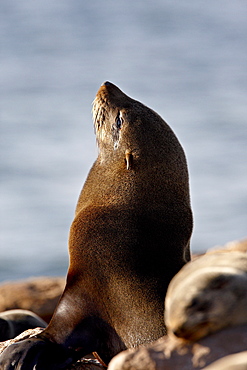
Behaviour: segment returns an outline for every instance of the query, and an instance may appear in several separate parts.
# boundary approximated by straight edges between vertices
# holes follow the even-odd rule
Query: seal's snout
[[[108,86],[112,85],[112,83],[108,81],[106,81],[101,85],[104,86]]]
[[[109,94],[110,96],[114,96],[119,98],[125,96],[126,99],[127,97],[117,86],[112,83],[108,81],[105,81],[101,86],[98,93]]]

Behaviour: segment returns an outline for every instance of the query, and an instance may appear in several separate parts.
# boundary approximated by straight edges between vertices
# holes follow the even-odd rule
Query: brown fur
[[[150,109],[127,96],[113,84],[106,82],[99,90],[94,101],[93,112],[99,155],[90,172],[80,195],[70,233],[69,243],[70,263],[65,291],[48,328],[38,337],[61,345],[70,351],[66,356],[75,359],[95,350],[106,364],[117,353],[127,347],[133,347],[153,341],[165,334],[165,329],[163,317],[165,293],[170,280],[190,258],[189,242],[192,230],[192,215],[190,206],[188,176],[186,161],[183,150],[173,132],[160,116]]]

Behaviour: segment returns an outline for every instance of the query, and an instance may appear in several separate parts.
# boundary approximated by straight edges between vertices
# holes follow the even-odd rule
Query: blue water
[[[229,241],[246,237],[247,231],[247,11],[246,0],[225,1],[177,0],[111,0],[107,1],[95,0],[44,0],[40,1],[24,0],[1,0],[0,28],[1,52],[0,82],[1,96],[0,100],[1,212],[0,281],[39,275],[65,275],[68,263],[67,242],[69,229],[80,190],[90,167],[97,156],[97,152],[91,115],[91,103],[101,83],[108,80],[116,84],[129,95],[153,108],[170,124],[184,147],[187,156],[190,175],[191,195],[195,226],[192,241],[192,251],[198,252]]]

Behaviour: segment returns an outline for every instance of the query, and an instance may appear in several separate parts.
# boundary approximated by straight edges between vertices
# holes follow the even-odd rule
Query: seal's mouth
[[[108,102],[106,98],[103,94],[100,94],[98,93],[95,98],[93,102],[93,107],[92,111],[93,115],[93,119],[96,135],[102,127],[105,121],[107,113],[107,110]]]
[[[113,149],[117,149],[119,143],[121,126],[121,121],[119,111],[115,104],[112,101],[111,94],[108,90],[108,86],[102,85],[99,90],[93,102],[93,110],[92,108],[94,126],[98,148],[102,149],[107,146],[109,148],[112,146]]]
[[[109,110],[116,107],[112,107],[112,99],[111,97],[113,88],[119,89],[117,87],[109,82],[105,82],[105,83],[101,85],[100,89],[99,89],[93,102],[93,109],[92,109],[94,125],[96,133],[101,129],[107,118],[109,114]]]

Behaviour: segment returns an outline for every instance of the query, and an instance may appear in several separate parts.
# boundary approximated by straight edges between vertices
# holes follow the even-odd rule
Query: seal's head
[[[218,266],[213,264],[207,265],[207,261],[217,263],[214,258],[208,259],[208,255],[200,258],[205,261],[205,265],[196,262],[191,262],[186,266],[173,278],[168,289],[165,304],[165,321],[169,332],[174,334],[178,337],[193,341],[195,341],[209,334],[228,326],[242,324],[247,322],[247,270],[242,270],[243,264],[240,257],[241,269],[236,266],[231,266],[231,258],[229,258],[229,266]],[[247,256],[243,255],[243,259],[247,260]],[[192,271],[193,263],[195,268]],[[218,255],[219,259],[222,255]]]
[[[160,116],[155,112],[141,103],[129,97],[116,86],[109,82],[105,82],[100,88],[93,103],[93,116],[97,141],[100,152],[99,154],[101,161],[110,160],[114,157],[122,158],[125,163],[126,168],[130,170],[137,165],[140,157],[145,165],[154,165],[154,155],[157,161],[164,161],[165,156],[164,151],[169,155],[169,160],[172,161],[172,156],[178,156],[178,146],[176,137],[170,128]]]

